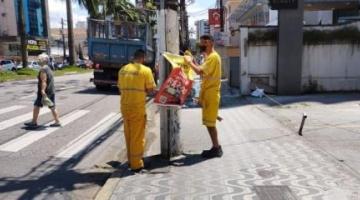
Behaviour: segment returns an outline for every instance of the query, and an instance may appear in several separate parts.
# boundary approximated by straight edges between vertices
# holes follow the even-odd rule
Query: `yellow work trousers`
[[[218,114],[220,99],[220,92],[216,90],[208,90],[204,92],[201,92],[200,97],[200,102],[202,109],[202,117],[203,125],[205,125],[207,127],[216,127],[216,121]]]
[[[127,155],[130,168],[134,170],[144,167],[143,158],[144,151],[145,145],[145,135],[146,117],[145,108],[141,109],[142,108],[134,108],[132,109],[126,108],[122,109],[122,113],[124,121],[124,133],[126,142],[127,150]]]

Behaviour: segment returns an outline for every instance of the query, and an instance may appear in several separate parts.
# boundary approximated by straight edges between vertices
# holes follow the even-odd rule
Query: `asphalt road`
[[[43,127],[36,130],[28,130],[22,125],[31,119],[37,84],[36,80],[9,82],[0,84],[0,199],[92,199],[111,174],[113,169],[109,165],[117,165],[117,158],[113,155],[118,155],[124,144],[117,128],[121,125],[121,117],[119,113],[119,96],[116,90],[105,92],[98,92],[89,80],[93,75],[89,73],[78,75],[69,75],[55,78],[56,94],[56,102],[63,128],[52,128],[47,125],[53,121],[49,108],[42,108],[43,114],[39,117],[39,122]]]

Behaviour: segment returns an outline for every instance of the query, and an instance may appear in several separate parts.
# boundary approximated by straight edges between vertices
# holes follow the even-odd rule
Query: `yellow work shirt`
[[[220,99],[221,75],[221,62],[220,57],[217,52],[213,51],[205,60],[201,67],[202,75],[201,73],[202,79],[201,88],[200,93],[199,102],[202,108],[202,114],[203,124],[208,127],[216,127],[216,121],[218,114]]]
[[[201,92],[202,93],[209,91],[215,92],[218,93],[220,92],[221,84],[221,71],[222,73],[221,66],[221,59],[219,55],[216,51],[213,51],[205,60],[205,61],[201,66],[202,73]]]
[[[156,85],[150,68],[141,64],[137,63],[131,63],[126,65],[119,71],[118,76],[118,86],[120,90],[121,94],[121,106],[124,107],[124,106],[134,108],[145,108],[146,96],[147,95],[146,90],[153,89],[157,86]]]

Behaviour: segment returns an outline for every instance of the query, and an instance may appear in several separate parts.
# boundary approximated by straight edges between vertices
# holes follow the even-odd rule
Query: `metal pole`
[[[307,118],[307,114],[305,113],[303,113],[302,121],[299,129],[298,134],[301,136],[303,136],[302,132],[305,122],[305,121]]]

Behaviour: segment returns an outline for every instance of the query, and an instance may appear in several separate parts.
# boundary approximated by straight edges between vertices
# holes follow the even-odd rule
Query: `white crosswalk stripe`
[[[0,122],[0,131],[8,128],[20,123],[31,120],[33,116],[33,112],[29,112],[29,113],[24,114],[7,120]],[[45,114],[46,114],[50,112],[50,109],[41,109],[40,112],[39,116]]]
[[[0,110],[0,115],[3,114],[17,110],[27,107],[23,105],[16,105],[14,106],[9,107],[1,109]]]
[[[43,130],[35,131],[31,131],[22,136],[12,140],[4,144],[0,145],[0,151],[16,152],[47,136],[56,131],[60,128],[59,127],[55,128],[48,128]],[[62,123],[63,127],[70,123],[82,117],[91,111],[85,110],[77,110],[73,112],[68,114],[61,118],[60,119]],[[45,125],[49,126],[52,122],[47,124]]]
[[[19,98],[21,100],[23,100],[31,98],[35,98],[36,97],[36,93],[31,93],[33,94],[26,95]]]
[[[120,114],[116,113],[111,113],[105,117],[95,125],[82,134],[71,142],[61,150],[59,152],[56,156],[56,157],[65,158],[70,158],[78,154],[95,141],[108,130],[116,121],[120,120]]]

